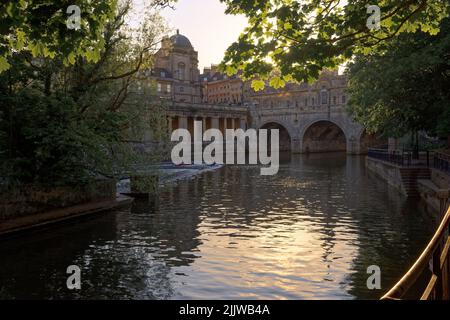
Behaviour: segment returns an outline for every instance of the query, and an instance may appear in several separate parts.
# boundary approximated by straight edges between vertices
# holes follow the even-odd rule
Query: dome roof
[[[177,34],[170,37],[170,39],[174,47],[185,48],[191,49],[193,47],[189,39],[186,37],[180,34],[179,35],[179,30],[177,30]]]

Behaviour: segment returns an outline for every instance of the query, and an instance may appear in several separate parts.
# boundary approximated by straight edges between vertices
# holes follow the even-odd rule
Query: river
[[[377,299],[395,283],[422,251],[436,227],[436,219],[415,200],[408,200],[366,170],[363,157],[330,154],[286,156],[276,176],[261,176],[257,166],[226,166],[216,171],[206,173],[196,179],[182,182],[162,190],[157,200],[137,200],[130,211],[110,212],[0,240],[0,298],[59,299],[358,299]],[[70,264],[81,267],[81,291],[71,291],[66,288],[66,269]],[[369,290],[366,284],[367,268],[372,265],[380,266],[382,290]]]

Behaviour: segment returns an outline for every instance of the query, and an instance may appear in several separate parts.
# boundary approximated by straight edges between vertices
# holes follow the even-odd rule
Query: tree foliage
[[[103,34],[105,26],[113,19],[118,8],[119,0],[61,0],[57,1],[51,0],[6,0],[1,2],[0,7],[0,73],[9,68],[8,57],[14,53],[24,50],[31,52],[34,57],[58,58],[67,64],[74,64],[77,57],[82,57],[91,62],[98,61],[105,44]],[[68,8],[73,5],[80,7],[80,28],[75,30],[67,28],[67,21],[73,13]],[[151,0],[147,2],[155,8],[169,5],[175,0]]]
[[[76,57],[85,57],[93,61],[97,60],[104,43],[102,36],[102,31],[105,25],[113,16],[117,7],[117,0],[105,0],[91,1],[87,0],[69,1],[29,0],[12,0],[10,1],[3,1],[0,7],[0,18],[1,22],[0,33],[0,72],[10,67],[7,58],[15,52],[27,50],[35,57],[41,56],[61,59],[68,63],[73,63]],[[66,9],[71,5],[78,5],[81,10],[81,28],[77,30],[68,30],[66,22],[69,16]]]
[[[299,81],[309,81],[317,78],[323,68],[336,68],[355,54],[367,54],[371,52],[385,50],[386,41],[402,33],[421,31],[432,35],[438,33],[440,21],[449,14],[449,2],[440,0],[383,0],[374,2],[367,0],[344,1],[336,0],[220,0],[227,5],[227,13],[245,15],[248,19],[248,26],[236,42],[229,47],[221,66],[231,75],[241,69],[244,78],[270,78],[276,70],[274,85],[278,86],[293,79]],[[377,4],[381,10],[380,29],[368,29],[367,22],[370,16],[367,12],[367,6]]]
[[[145,157],[135,146],[135,142],[142,142],[143,132],[152,132],[155,138],[162,138],[166,123],[164,108],[153,95],[154,86],[143,73],[151,64],[151,57],[166,28],[155,7],[160,1],[150,1],[143,12],[144,18],[140,25],[129,24],[127,18],[134,11],[131,0],[124,0],[119,2],[114,11],[99,30],[102,44],[97,59],[75,54],[73,62],[66,64],[66,57],[58,54],[51,57],[40,52],[37,56],[29,46],[25,46],[19,51],[15,51],[8,57],[9,69],[0,74],[0,177],[9,184],[36,183],[46,185],[68,185],[85,184],[95,176],[117,177],[130,169]],[[91,10],[98,4],[94,0]],[[61,50],[61,42],[57,48]]]
[[[446,137],[450,132],[450,19],[443,20],[439,34],[433,35],[423,32],[419,32],[412,34],[403,34],[386,44],[386,50],[383,54],[373,53],[365,56],[360,54],[349,67],[349,111],[354,115],[356,120],[365,126],[369,131],[383,133],[388,136],[395,136],[399,137],[411,132],[426,131],[430,134]]]

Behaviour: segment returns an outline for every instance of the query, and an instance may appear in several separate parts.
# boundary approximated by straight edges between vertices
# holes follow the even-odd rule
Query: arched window
[[[186,67],[184,63],[182,62],[181,61],[178,65],[178,71],[179,79],[181,80],[185,80],[186,72]]]
[[[324,87],[321,91],[320,98],[321,96],[321,103],[322,105],[327,104],[328,104],[328,92]]]

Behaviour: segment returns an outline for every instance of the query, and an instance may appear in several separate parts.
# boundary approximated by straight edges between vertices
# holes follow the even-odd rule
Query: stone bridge
[[[279,107],[275,106],[257,107],[253,104],[250,108],[251,121],[250,126],[259,129],[263,128],[268,129],[274,129],[276,128],[280,130],[280,149],[284,151],[291,151],[295,153],[326,152],[345,151],[350,154],[363,154],[367,152],[368,146],[383,143],[373,136],[367,134],[362,126],[354,122],[347,114],[342,106],[312,106],[307,108],[293,107]]]
[[[214,128],[219,129],[224,133],[226,129],[245,129],[249,128],[262,129],[280,129],[280,150],[296,153],[335,152],[346,152],[350,154],[365,154],[369,146],[382,144],[383,142],[370,135],[366,134],[364,128],[352,120],[345,111],[343,106],[312,106],[308,107],[278,106],[257,107],[253,103],[249,106],[234,106],[182,103],[177,102],[169,106],[168,113],[169,126],[172,131],[181,128],[188,129],[193,135],[194,121],[202,121],[204,130]]]

